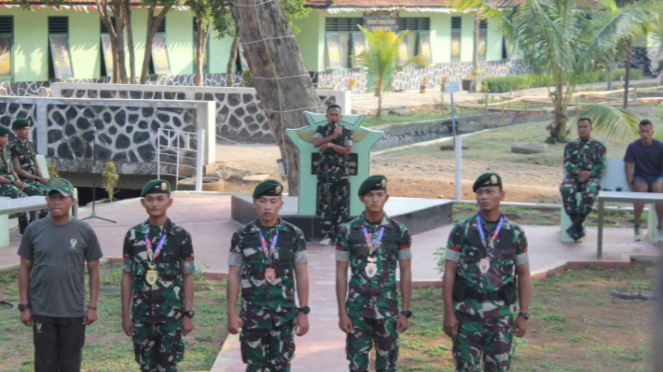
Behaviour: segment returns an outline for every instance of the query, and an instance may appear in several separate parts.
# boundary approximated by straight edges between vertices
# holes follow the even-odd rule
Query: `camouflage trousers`
[[[136,362],[140,365],[140,370],[144,372],[177,372],[177,363],[183,359],[184,351],[184,341],[181,328],[182,324],[181,320],[179,321],[162,324],[151,324],[134,321],[134,333],[132,338],[134,346],[135,358]]]
[[[322,221],[322,234],[334,240],[340,226],[349,220],[349,214],[350,186],[348,178],[320,178],[319,183],[318,191],[320,214]]]
[[[359,317],[351,317],[353,327],[352,332],[347,335],[346,342],[346,354],[349,361],[349,370],[353,372],[368,372],[370,352],[374,342],[376,351],[376,372],[395,372],[399,349],[399,335],[396,329],[397,317],[393,317],[381,319],[371,319]]]
[[[240,334],[241,352],[243,362],[247,365],[246,372],[275,372],[279,371],[290,372],[290,363],[294,356],[295,349],[294,336],[294,321],[270,328],[251,328],[243,327]]]
[[[453,355],[456,365],[456,372],[482,372],[481,363],[483,362],[485,372],[508,372],[513,354],[513,324],[514,320],[512,315],[490,319],[483,319],[456,311],[456,315],[459,322],[458,332],[453,339]]]
[[[590,213],[597,194],[598,194],[600,186],[599,178],[591,178],[582,184],[570,177],[566,177],[560,187],[560,190],[564,207],[568,216],[581,214],[586,215]],[[577,192],[581,192],[581,205],[579,206],[576,197]]]

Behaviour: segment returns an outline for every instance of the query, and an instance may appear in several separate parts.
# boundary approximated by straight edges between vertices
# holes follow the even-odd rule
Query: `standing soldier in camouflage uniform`
[[[591,211],[596,196],[600,188],[600,177],[605,170],[607,161],[606,148],[602,142],[590,137],[593,127],[590,118],[580,118],[577,123],[578,138],[566,144],[564,152],[564,167],[567,174],[560,188],[565,211],[572,221],[572,225],[566,230],[570,237],[576,241],[586,235],[582,224],[587,216]],[[576,197],[576,192],[581,192],[581,204],[579,207]]]
[[[20,181],[12,166],[10,149],[7,145],[9,140],[9,133],[10,129],[4,125],[0,125],[0,192],[0,196],[8,197],[13,199],[27,197],[27,194],[23,191],[27,186],[24,182]],[[28,224],[28,217],[27,213],[20,213],[18,218],[19,222],[19,230],[22,235]]]
[[[123,271],[121,296],[122,304],[122,326],[125,333],[133,339],[136,361],[140,366],[141,371],[158,372],[177,372],[177,363],[183,359],[184,351],[184,338],[193,328],[194,281],[193,276],[195,269],[193,248],[190,234],[183,228],[174,224],[166,215],[167,210],[172,204],[174,200],[170,197],[171,187],[168,182],[158,179],[147,182],[141,193],[141,203],[149,216],[148,220],[130,229],[125,238],[123,252]]]
[[[267,180],[256,186],[253,194],[254,206],[258,215],[258,219],[239,228],[232,237],[229,261],[229,273],[227,289],[228,309],[228,331],[232,334],[240,333],[242,361],[247,364],[246,372],[265,372],[290,371],[290,364],[295,352],[294,332],[298,336],[303,336],[308,332],[309,324],[307,255],[305,239],[301,230],[293,225],[280,219],[278,213],[283,205],[282,194],[283,187],[277,180]],[[237,315],[236,304],[240,290],[242,294],[241,313]],[[296,306],[294,295],[296,289],[300,307]]]
[[[337,105],[329,105],[327,111],[328,125],[319,126],[313,137],[313,145],[320,150],[318,173],[318,194],[320,211],[323,224],[322,228],[323,238],[319,243],[324,246],[331,245],[335,239],[339,226],[347,221],[349,217],[349,197],[350,187],[347,161],[353,145],[352,131],[339,124],[342,117],[341,112],[341,107]]]
[[[25,185],[22,191],[29,196],[38,196],[45,195],[50,180],[42,176],[42,172],[36,160],[36,152],[33,143],[29,141],[31,123],[29,119],[16,119],[12,124],[12,130],[14,131],[16,138],[13,142],[10,149],[14,171]],[[46,217],[48,211],[46,210],[40,210],[40,218]],[[31,222],[36,216],[36,212],[30,212]]]
[[[338,232],[336,257],[337,263],[336,285],[339,316],[339,328],[347,334],[346,343],[346,351],[349,362],[349,370],[355,372],[368,372],[370,351],[374,342],[376,351],[376,372],[395,372],[399,348],[399,333],[407,330],[409,326],[411,289],[411,237],[406,227],[402,224],[389,218],[384,211],[384,206],[389,198],[387,191],[387,179],[383,176],[371,176],[363,182],[359,190],[359,197],[365,205],[365,211],[358,217],[343,225]],[[398,265],[400,270],[402,309],[399,314],[399,305],[395,272]],[[348,287],[348,265],[352,271]]]
[[[505,197],[500,176],[495,173],[487,173],[480,176],[472,186],[481,212],[455,224],[450,234],[447,250],[443,286],[444,314],[444,332],[453,339],[453,354],[456,364],[456,371],[469,372],[480,371],[482,362],[485,371],[502,372],[509,370],[513,353],[513,335],[520,337],[525,335],[530,314],[528,310],[531,290],[531,281],[527,250],[527,241],[523,230],[500,213],[500,203]],[[514,322],[514,304],[518,298],[520,310]]]

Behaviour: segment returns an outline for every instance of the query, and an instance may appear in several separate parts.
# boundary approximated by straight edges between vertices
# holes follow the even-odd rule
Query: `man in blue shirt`
[[[654,132],[652,122],[647,119],[643,119],[639,124],[639,134],[641,138],[629,144],[624,157],[625,169],[625,175],[631,191],[636,192],[663,192],[663,142],[653,138]],[[640,224],[640,220],[644,205],[643,203],[634,203],[634,215],[635,241],[642,241],[642,229]],[[657,232],[655,241],[663,241],[663,204],[656,204],[656,211],[658,219]]]

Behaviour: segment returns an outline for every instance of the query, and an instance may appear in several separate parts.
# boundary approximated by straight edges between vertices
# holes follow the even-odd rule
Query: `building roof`
[[[306,0],[306,6],[319,9],[323,9],[333,13],[338,12],[361,11],[390,10],[430,11],[449,11],[452,6],[451,0],[334,0]]]

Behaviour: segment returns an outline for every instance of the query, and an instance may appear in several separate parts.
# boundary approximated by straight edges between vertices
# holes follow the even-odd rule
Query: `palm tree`
[[[399,71],[404,67],[415,64],[427,66],[428,62],[423,60],[419,55],[411,57],[404,65],[397,65],[400,45],[408,31],[404,31],[399,34],[386,30],[380,29],[371,31],[361,26],[358,26],[365,36],[368,43],[368,48],[357,56],[353,56],[356,63],[367,68],[369,76],[375,76],[376,94],[378,97],[378,102],[377,117],[380,118],[382,107],[382,100],[384,92],[392,87],[391,86],[394,74]]]
[[[476,9],[482,17],[491,19],[514,43],[523,61],[527,64],[531,74],[542,79],[550,76],[553,86],[548,88],[553,104],[553,121],[550,127],[550,141],[564,141],[566,137],[567,109],[577,84],[589,78],[596,73],[595,63],[601,52],[607,50],[616,50],[618,44],[638,27],[651,21],[652,16],[661,5],[661,0],[644,0],[623,10],[609,20],[603,28],[598,29],[592,23],[592,18],[600,13],[602,8],[592,9],[586,6],[587,2],[582,0],[525,0],[517,5],[508,0],[500,5],[490,0],[456,0],[456,7],[460,9]],[[624,110],[608,110],[612,123],[623,123],[630,118],[623,116]]]

